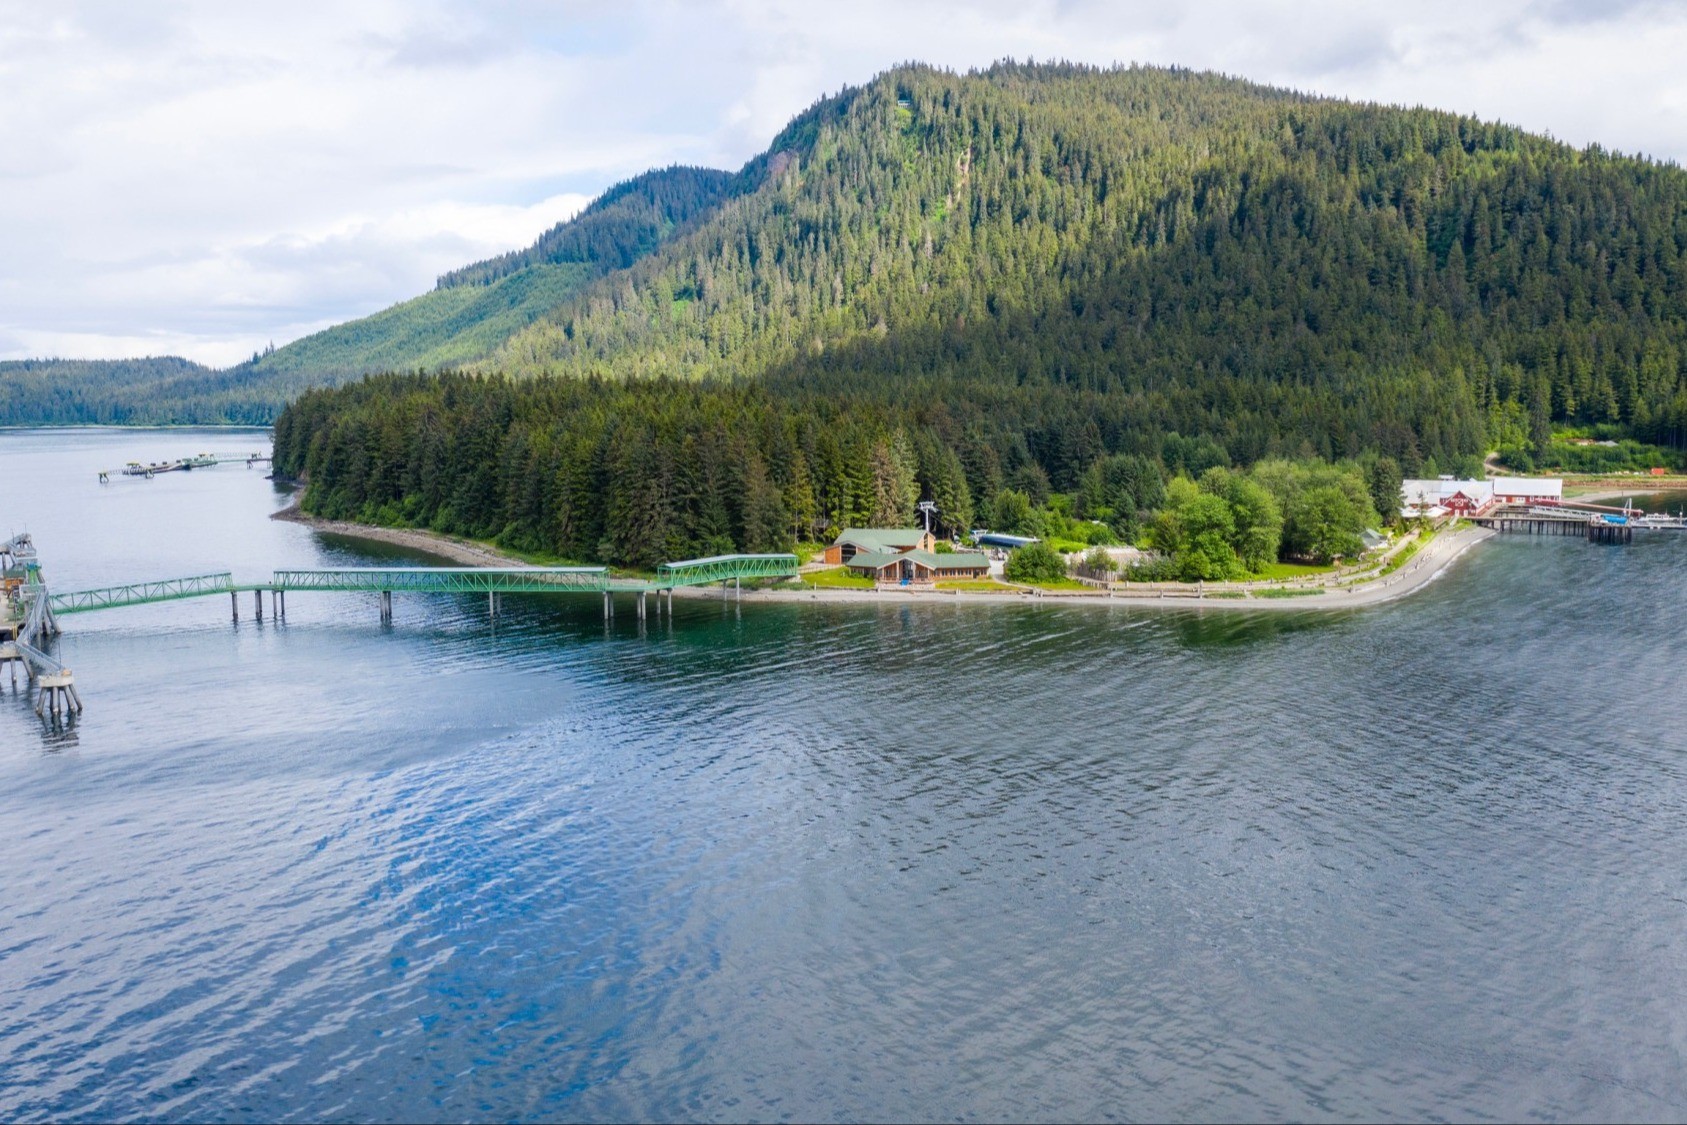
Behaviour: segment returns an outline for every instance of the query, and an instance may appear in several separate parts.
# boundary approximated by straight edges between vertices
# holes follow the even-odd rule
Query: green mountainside
[[[443,276],[434,290],[364,318],[337,325],[220,372],[176,357],[113,362],[43,360],[0,363],[0,425],[205,423],[269,423],[287,402],[309,387],[337,384],[371,371],[449,368],[485,358],[509,337],[552,311],[594,280],[663,244],[697,215],[743,184],[742,178],[714,170],[676,166],[646,173],[611,188],[574,218],[552,228],[527,249],[462,268]]]
[[[597,280],[506,341],[474,370],[518,379],[386,380],[304,399],[278,424],[278,458],[311,478],[310,502],[336,514],[429,524],[575,557],[635,563],[686,549],[767,543],[870,518],[905,518],[914,498],[935,495],[949,513],[992,511],[1003,493],[1083,495],[1130,526],[1170,475],[1271,461],[1363,459],[1377,478],[1436,469],[1475,471],[1484,450],[1501,447],[1518,463],[1547,446],[1553,420],[1608,427],[1680,449],[1687,434],[1687,176],[1679,168],[1566,145],[1453,114],[1325,100],[1184,70],[1005,64],[965,76],[908,65],[802,113],[719,201],[629,266]]]
[[[446,273],[433,291],[369,316],[302,338],[245,365],[254,380],[295,394],[306,386],[332,382],[373,371],[457,366],[487,357],[508,338],[557,307],[592,280],[628,265],[662,244],[699,213],[710,209],[738,183],[736,177],[714,170],[677,166],[647,173],[609,189],[573,219],[551,228],[529,248]]]
[[[826,385],[954,379],[1007,385],[1050,384],[1134,396],[1142,412],[1183,433],[1207,432],[1243,461],[1304,440],[1326,456],[1377,446],[1397,455],[1469,453],[1524,426],[1528,412],[1654,428],[1660,412],[1678,408],[1687,337],[1687,176],[1678,168],[1588,151],[1452,114],[1315,99],[1183,70],[1002,66],[966,77],[910,66],[804,113],[769,149],[778,170],[759,191],[733,199],[689,233],[509,340],[487,366],[520,373],[699,376],[754,375]]]

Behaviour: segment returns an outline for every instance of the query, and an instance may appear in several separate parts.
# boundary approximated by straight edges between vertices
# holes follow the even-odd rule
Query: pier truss
[[[252,588],[272,591],[467,593],[475,594],[601,592],[612,588],[607,567],[438,568],[426,567],[395,567],[391,568],[350,568],[274,571],[272,581]]]
[[[237,589],[229,572],[140,583],[50,595],[48,600],[54,614],[66,614],[147,604],[233,592]]]
[[[792,554],[735,554],[664,563],[659,566],[657,580],[648,587],[668,589],[681,586],[703,585],[748,579],[794,577],[798,572],[798,558]]]

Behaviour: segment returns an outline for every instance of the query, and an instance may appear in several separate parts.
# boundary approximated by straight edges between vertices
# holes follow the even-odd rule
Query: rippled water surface
[[[606,629],[597,603],[511,599],[494,630],[480,601],[397,597],[395,624],[382,626],[373,597],[293,595],[283,624],[217,598],[67,618],[59,655],[74,668],[88,711],[68,730],[43,726],[21,692],[0,694],[0,1111],[8,1119],[1284,1119],[1427,1118],[1679,1119],[1687,1114],[1687,701],[1681,596],[1687,540],[1660,533],[1628,549],[1511,536],[1482,545],[1418,596],[1386,607],[1335,615],[955,606],[734,605],[694,600],[643,632],[627,606]],[[241,466],[98,487],[95,469],[202,450],[249,451],[257,434],[74,431],[0,434],[1,531],[30,529],[58,589],[230,569],[244,582],[282,566],[367,561],[350,546],[265,517],[285,500]]]

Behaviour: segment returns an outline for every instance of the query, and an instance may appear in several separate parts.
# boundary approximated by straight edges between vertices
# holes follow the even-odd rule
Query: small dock
[[[1626,545],[1632,543],[1635,524],[1627,518],[1618,516],[1612,517],[1594,515],[1587,523],[1586,533],[1588,541],[1593,543]]]
[[[1590,518],[1587,513],[1567,512],[1560,514],[1547,514],[1535,512],[1501,512],[1490,516],[1476,517],[1472,521],[1503,534],[1553,535],[1583,537],[1590,523]]]
[[[1687,531],[1687,518],[1667,515],[1653,515],[1631,510],[1607,509],[1590,507],[1585,509],[1563,508],[1500,509],[1485,515],[1472,517],[1473,522],[1504,534],[1556,535],[1580,537],[1597,544],[1626,545],[1633,543],[1635,531]]]
[[[201,454],[172,460],[153,462],[130,461],[120,470],[99,470],[97,479],[102,483],[108,483],[113,475],[136,478],[149,479],[167,473],[214,467],[221,464],[241,463],[250,468],[259,464],[269,464],[273,458],[255,451],[249,455],[225,455]]]

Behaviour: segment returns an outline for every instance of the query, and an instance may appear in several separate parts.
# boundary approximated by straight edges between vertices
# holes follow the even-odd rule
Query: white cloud
[[[637,0],[623,5],[370,0],[262,5],[0,1],[0,356],[142,354],[167,350],[218,363],[425,291],[441,271],[525,244],[606,185],[650,167],[676,162],[737,166],[814,99],[910,58],[964,70],[1006,56],[1187,65],[1340,96],[1436,106],[1512,122],[1566,139],[1676,159],[1687,157],[1687,86],[1674,63],[1687,47],[1687,14],[1675,4],[1581,0],[1424,1],[1416,5],[1338,0],[1197,0],[1184,4],[1074,0],[983,0],[965,5],[886,0],[827,6],[783,0]]]

